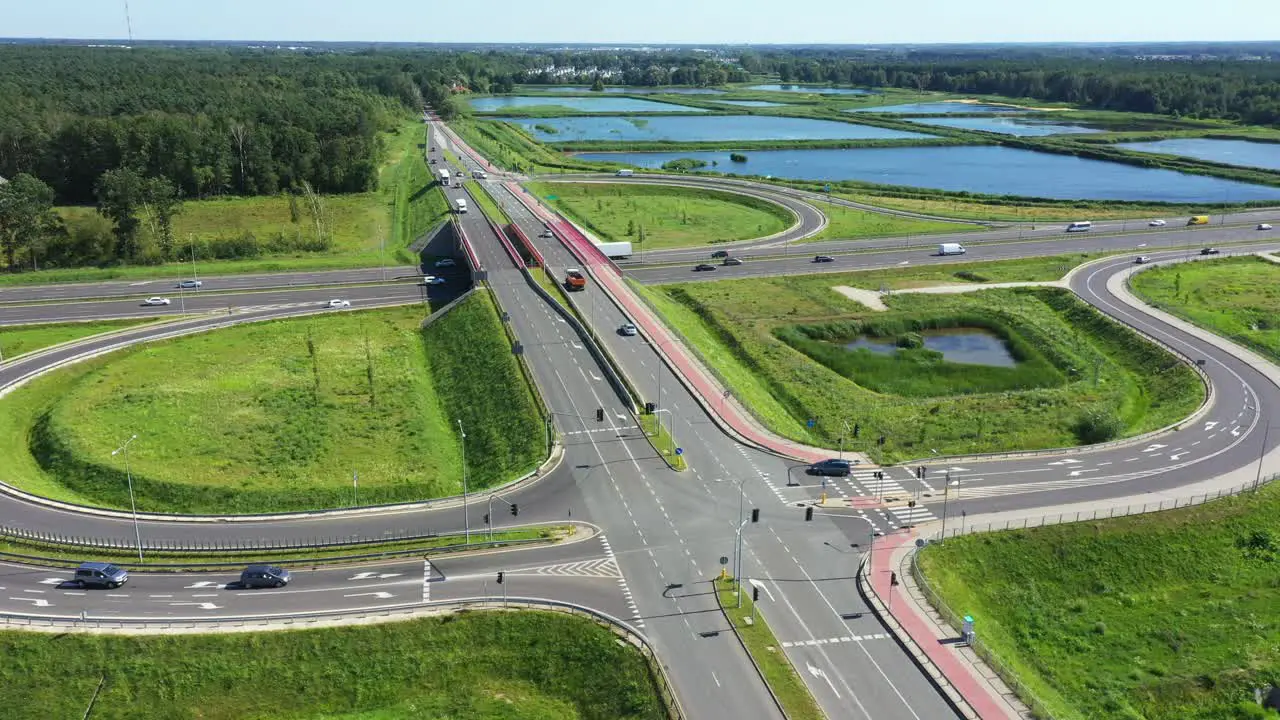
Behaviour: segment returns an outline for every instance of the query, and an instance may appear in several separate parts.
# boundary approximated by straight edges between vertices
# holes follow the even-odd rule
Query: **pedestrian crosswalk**
[[[862,636],[854,635],[796,641],[783,641],[781,644],[783,648],[824,645],[851,642],[861,642],[869,640],[877,640],[888,639],[888,635],[884,633],[879,633]]]

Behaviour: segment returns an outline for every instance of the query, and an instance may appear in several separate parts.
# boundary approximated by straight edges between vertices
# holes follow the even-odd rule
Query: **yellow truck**
[[[1190,217],[1187,223],[1187,226],[1200,225],[1208,225],[1210,218],[1208,215],[1199,215]]]

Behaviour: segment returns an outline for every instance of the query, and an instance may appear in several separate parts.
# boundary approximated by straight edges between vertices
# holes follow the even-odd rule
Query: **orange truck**
[[[567,290],[572,291],[584,290],[586,286],[586,279],[583,273],[579,269],[571,268],[566,270],[566,275],[564,285]]]

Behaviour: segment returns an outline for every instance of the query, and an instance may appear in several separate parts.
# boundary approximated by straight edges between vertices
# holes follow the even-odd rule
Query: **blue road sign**
[[[675,450],[675,455],[679,456],[683,454],[683,448],[679,447],[678,446]]]
[[[829,184],[825,184],[824,187],[824,192],[830,193],[832,189],[831,185]]]
[[[807,428],[811,428],[815,427],[816,423],[816,419],[810,418],[807,422]]]

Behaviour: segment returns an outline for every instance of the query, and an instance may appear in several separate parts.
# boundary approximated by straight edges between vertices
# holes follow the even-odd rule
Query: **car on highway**
[[[239,584],[241,588],[249,589],[256,588],[281,588],[288,584],[291,578],[290,572],[286,569],[280,567],[262,564],[247,566],[241,573]]]
[[[709,264],[697,264],[693,269],[696,272],[714,271],[716,268],[716,266]]]
[[[456,266],[456,261],[451,258],[443,258],[436,261],[434,265],[437,268],[454,267]]]
[[[553,232],[550,227],[545,227],[540,234],[540,237],[545,238],[550,238],[554,237]]]
[[[170,299],[163,297],[155,296],[145,299],[141,304],[145,306],[166,306],[171,304]]]
[[[1206,247],[1201,250],[1200,253],[1203,256],[1220,254],[1220,250],[1216,248],[1212,247]]]
[[[1150,262],[1151,258],[1145,255],[1140,255],[1135,258],[1134,263],[1137,264],[1145,264]]]
[[[429,161],[430,164],[437,164],[437,159],[435,158],[431,158]]]
[[[114,589],[123,586],[128,580],[128,572],[113,564],[102,562],[84,562],[76,569],[73,582],[81,588],[97,587],[107,589]]]
[[[627,336],[636,336],[638,333],[638,328],[633,324],[629,323],[625,323],[619,327],[618,331],[620,335]]]
[[[723,260],[722,264],[726,266],[735,266],[742,265],[744,261],[740,258],[732,257],[727,257]]]
[[[184,280],[177,284],[177,288],[188,289],[196,289],[202,287],[202,281],[196,280]]]
[[[478,170],[473,173],[473,177],[477,179],[487,179],[487,173],[482,170]]]
[[[1160,219],[1151,220],[1148,224],[1148,226],[1153,227],[1162,227],[1167,225],[1167,221]]]
[[[834,258],[832,256],[824,255],[816,255],[813,260],[814,263],[825,263],[834,262]]]
[[[1268,231],[1273,229],[1271,224],[1262,223],[1257,226],[1257,230],[1262,231]]]
[[[441,285],[447,283],[446,279],[438,276],[428,275],[423,276],[423,285]]]
[[[725,250],[718,250],[711,253],[710,257],[714,259],[726,258],[729,257],[729,251]]]
[[[812,475],[846,477],[850,475],[853,462],[849,460],[839,459],[826,459],[810,465],[805,472]]]
[[[331,299],[326,305],[327,308],[334,309],[350,308],[351,305],[350,301],[343,299]]]

